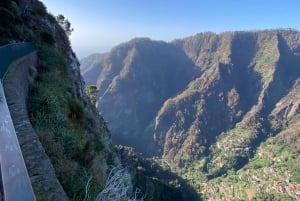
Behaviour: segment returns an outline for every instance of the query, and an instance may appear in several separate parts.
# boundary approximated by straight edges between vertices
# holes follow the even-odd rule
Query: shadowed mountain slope
[[[190,181],[197,180],[192,183],[199,191],[208,192],[210,196],[215,197],[222,196],[233,197],[232,193],[214,194],[212,190],[216,188],[214,178],[218,178],[225,182],[224,189],[229,186],[231,175],[235,175],[242,178],[243,172],[246,168],[250,169],[258,165],[259,160],[269,161],[272,171],[279,171],[277,167],[282,166],[281,173],[291,174],[293,182],[299,183],[299,176],[295,171],[299,171],[298,167],[286,165],[294,163],[299,164],[299,131],[295,128],[299,121],[300,106],[297,94],[300,77],[300,33],[292,30],[269,30],[246,32],[204,33],[168,43],[146,39],[136,39],[116,47],[95,65],[94,72],[99,71],[97,79],[94,83],[98,88],[98,109],[106,119],[112,132],[115,143],[129,145],[150,156],[156,156],[167,161],[171,169]],[[259,177],[266,182],[260,190],[246,183],[249,188],[249,193],[244,189],[238,190],[241,196],[249,197],[253,189],[254,195],[259,199],[262,195],[258,192],[275,187],[270,184],[275,181],[285,182],[285,186],[293,186],[290,182],[282,181],[283,177],[277,176],[267,181],[263,178],[266,173],[262,173]],[[264,158],[265,154],[271,152],[270,143],[278,144],[277,150],[273,150],[274,157],[281,157],[284,151],[288,154],[287,163],[276,163],[268,158]],[[300,197],[295,191],[290,191],[288,197],[295,199]],[[272,190],[272,196],[278,196],[283,190]],[[91,78],[85,71],[83,75],[87,81]],[[209,181],[211,186],[203,185],[204,181]],[[193,171],[192,176],[187,173]],[[267,162],[261,168],[266,167]]]
[[[200,73],[191,61],[187,58],[182,50],[173,45],[162,42],[155,42],[148,39],[134,39],[128,43],[120,45],[107,54],[101,63],[97,65],[102,69],[96,84],[99,90],[98,98],[102,101],[98,102],[99,108],[104,108],[101,112],[107,114],[106,119],[112,127],[109,128],[115,133],[119,133],[119,129],[123,129],[119,136],[112,136],[117,143],[124,143],[128,145],[134,146],[133,142],[139,139],[142,143],[144,139],[149,142],[153,141],[150,136],[143,134],[149,124],[155,117],[157,112],[163,103],[170,97],[174,96],[185,88],[190,81]],[[145,147],[142,145],[141,150]]]

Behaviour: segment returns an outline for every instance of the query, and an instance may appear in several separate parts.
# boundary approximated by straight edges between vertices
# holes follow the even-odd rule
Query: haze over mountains
[[[246,198],[250,200],[255,197],[259,199],[275,198],[282,199],[299,199],[300,168],[300,141],[300,33],[293,30],[269,30],[265,31],[210,33],[202,33],[168,43],[161,41],[155,41],[145,38],[137,38],[113,48],[110,52],[104,55],[94,55],[82,61],[82,73],[87,85],[96,85],[98,89],[97,98],[98,109],[108,123],[115,143],[130,146],[149,157],[156,157],[167,162],[162,164],[191,182],[197,190],[205,193],[210,198]]]

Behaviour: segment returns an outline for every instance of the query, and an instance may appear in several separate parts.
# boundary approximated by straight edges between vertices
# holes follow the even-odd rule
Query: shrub
[[[16,20],[20,20],[21,18],[21,14],[22,14],[21,10],[17,4],[15,3],[17,2],[12,1],[9,7],[11,11],[14,15],[14,17]]]
[[[55,41],[51,33],[52,32],[46,31],[42,31],[40,35],[41,39],[41,41],[47,44],[52,46],[53,44],[54,46]]]
[[[11,32],[14,37],[15,38],[22,41],[32,41],[34,37],[33,38],[33,33],[29,29],[24,26],[20,25],[16,25],[18,26],[15,26],[11,28]]]
[[[46,11],[46,7],[43,5],[44,4],[38,1],[34,1],[32,8],[34,14],[40,15],[42,16],[46,16],[47,12]]]
[[[63,74],[67,72],[67,67],[65,62],[63,58],[60,53],[59,53],[54,49],[50,47],[41,47],[39,51],[39,65],[46,67],[50,70],[55,71],[55,70],[59,70],[61,74]]]
[[[95,146],[95,150],[99,152],[103,150],[104,150],[105,147],[103,143],[101,143],[103,142],[99,140],[99,142],[98,140]]]
[[[56,174],[63,186],[67,194],[71,197],[75,196],[81,198],[83,194],[86,181],[81,172],[89,168],[85,164],[85,157],[87,146],[87,138],[84,134],[83,130],[78,123],[73,121],[69,116],[70,114],[73,118],[80,119],[83,115],[83,109],[79,102],[70,98],[72,96],[70,83],[68,81],[65,77],[67,73],[66,67],[62,58],[59,53],[52,49],[43,47],[39,52],[39,67],[42,66],[48,70],[46,71],[39,71],[37,78],[31,87],[28,103],[28,108],[34,128],[36,129],[40,139],[55,168]]]
[[[70,110],[69,117],[73,120],[77,120],[77,121],[82,119],[83,115],[83,109],[81,105],[77,100],[71,99],[68,101],[68,105]]]
[[[88,85],[90,86],[86,86],[86,92],[90,100],[93,105],[96,105],[97,99],[97,87],[94,85]]]

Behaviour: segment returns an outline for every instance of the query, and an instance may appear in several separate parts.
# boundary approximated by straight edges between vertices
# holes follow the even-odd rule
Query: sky
[[[169,41],[194,35],[201,32],[211,31],[217,33],[228,31],[255,30],[283,28],[289,28],[300,30],[300,0],[84,0],[41,0],[46,6],[48,11],[54,15],[62,14],[70,21],[74,31],[70,37],[73,49],[80,59],[85,57],[93,53],[102,53],[107,52],[115,46],[136,37],[148,37],[154,40],[160,40]]]

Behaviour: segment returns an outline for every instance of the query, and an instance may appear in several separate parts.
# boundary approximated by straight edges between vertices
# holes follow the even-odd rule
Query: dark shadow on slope
[[[262,123],[265,130],[262,134],[266,134],[270,133],[277,134],[282,128],[277,129],[279,130],[272,130],[269,120],[269,116],[272,111],[275,107],[277,103],[289,93],[293,86],[295,82],[300,76],[300,56],[293,53],[287,43],[287,42],[280,33],[277,34],[278,40],[278,47],[280,54],[279,60],[275,71],[273,76],[273,80],[270,84],[267,91],[266,95],[263,101],[263,108],[260,115],[264,121]],[[256,147],[262,142],[266,140],[267,136],[265,135],[259,135],[259,137],[253,142],[253,146]]]
[[[257,129],[257,136],[249,145],[252,150],[249,156],[251,158],[253,157],[257,149],[261,143],[266,141],[269,135],[272,134],[276,135],[283,128],[277,128],[277,130],[272,129],[269,116],[272,111],[276,106],[277,103],[289,93],[293,86],[295,82],[300,76],[300,55],[294,55],[287,43],[287,42],[280,33],[277,34],[278,40],[278,49],[280,53],[279,59],[277,63],[272,82],[270,83],[265,96],[263,100],[263,107],[261,111],[256,115],[256,122],[262,125]],[[242,168],[246,163],[243,163],[238,167]]]
[[[157,128],[157,139],[162,139],[159,146],[164,147],[165,156],[170,159],[179,164],[180,167],[184,166],[184,160],[182,156],[185,154],[189,155],[190,160],[195,160],[202,155],[209,155],[210,150],[208,149],[210,145],[216,142],[216,137],[222,133],[234,127],[236,123],[241,121],[243,117],[258,100],[258,95],[261,89],[260,78],[258,73],[254,71],[254,68],[251,63],[257,51],[256,40],[256,35],[252,33],[237,33],[230,42],[231,48],[231,53],[230,57],[231,63],[227,64],[221,63],[212,63],[208,69],[198,78],[192,84],[189,96],[179,99],[174,105],[170,104],[160,117],[161,122]],[[239,98],[233,108],[229,108],[227,98],[229,93],[232,89],[236,90]],[[179,111],[184,119],[183,123],[176,117]],[[168,132],[169,135],[161,136]],[[190,137],[195,134],[197,137]],[[188,139],[192,139],[187,143]],[[219,49],[218,52],[223,52]]]
[[[231,46],[231,53],[230,58],[233,65],[234,71],[232,77],[225,81],[231,82],[234,81],[234,84],[237,89],[238,93],[240,96],[241,105],[241,109],[247,112],[250,110],[253,105],[257,102],[259,93],[262,87],[260,83],[260,77],[258,73],[254,71],[254,66],[251,64],[257,52],[257,37],[254,33],[250,33],[244,32],[246,33],[239,33],[233,38]]]
[[[236,34],[231,41],[231,52],[230,57],[231,63],[227,64],[219,63],[220,80],[212,86],[209,93],[216,93],[215,96],[208,96],[205,101],[207,102],[205,110],[205,117],[209,119],[208,124],[202,128],[207,134],[210,144],[216,143],[216,136],[233,128],[236,124],[242,120],[244,116],[258,100],[258,96],[262,86],[260,82],[260,77],[259,73],[255,72],[254,67],[251,63],[256,54],[257,48],[256,42],[257,36],[252,33],[242,32]],[[230,109],[227,102],[231,101],[228,95],[233,88],[237,91],[238,100],[234,106]],[[224,99],[228,98],[229,100],[219,101],[218,93],[224,93]],[[213,115],[215,110],[218,115]],[[213,129],[217,126],[220,129]],[[215,133],[215,136],[210,134]]]
[[[137,39],[127,43],[132,46],[128,50],[128,55],[123,57],[123,65],[119,72],[113,79],[105,93],[98,102],[98,106],[105,119],[109,122],[109,127],[112,133],[113,142],[116,144],[121,144],[134,147],[141,152],[152,156],[155,150],[153,148],[149,148],[151,143],[153,144],[153,136],[150,136],[148,132],[145,132],[152,122],[160,108],[166,100],[175,96],[183,91],[186,87],[196,76],[200,74],[200,71],[186,55],[182,50],[168,43],[143,39]],[[146,147],[142,145],[145,143],[150,145]]]
[[[280,56],[275,73],[274,72],[273,81],[270,83],[267,95],[264,100],[264,107],[262,111],[262,115],[265,116],[269,115],[274,108],[277,102],[289,93],[293,86],[295,82],[300,76],[300,55],[294,55],[287,43],[287,41],[278,33],[278,48],[280,52]]]
[[[146,159],[140,154],[135,152],[133,148],[121,146],[117,146],[116,149],[120,156],[123,165],[130,168],[130,170],[134,175],[134,186],[140,189],[145,197],[145,201],[187,201],[185,200],[194,201],[202,201],[201,196],[183,179],[174,173],[169,170],[164,169],[160,166],[152,159]]]
[[[216,136],[234,127],[236,123],[240,122],[244,116],[258,100],[258,96],[261,89],[260,78],[259,74],[255,72],[254,67],[250,65],[257,51],[256,40],[256,35],[252,33],[243,32],[235,34],[231,42],[231,52],[230,57],[231,63],[227,64],[219,63],[218,67],[220,78],[217,83],[213,83],[210,87],[208,94],[205,98],[206,106],[204,115],[208,120],[207,125],[201,129],[207,134],[208,140],[211,142],[208,144],[213,144],[216,140]],[[227,97],[231,89],[236,89],[238,96],[238,101],[232,109],[229,109],[228,105],[229,97]],[[224,101],[220,101],[219,95],[220,93],[224,94]],[[240,111],[242,114],[237,115]],[[208,95],[210,94],[214,94],[214,96]],[[219,129],[215,128],[219,126]]]

